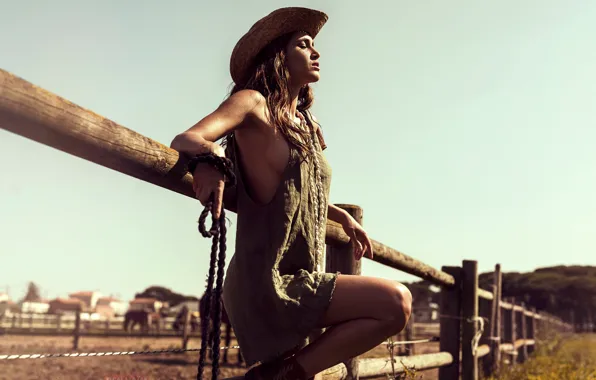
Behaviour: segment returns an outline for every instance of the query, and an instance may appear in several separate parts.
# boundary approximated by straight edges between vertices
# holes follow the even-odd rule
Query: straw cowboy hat
[[[230,63],[230,71],[233,81],[237,84],[242,83],[247,80],[248,72],[252,65],[254,60],[261,50],[278,37],[288,33],[300,31],[306,31],[313,39],[317,35],[329,17],[323,12],[307,8],[297,7],[279,8],[268,15],[257,21],[250,29],[237,43],[232,52]]]

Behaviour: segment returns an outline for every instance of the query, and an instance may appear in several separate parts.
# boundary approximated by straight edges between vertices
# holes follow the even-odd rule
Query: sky
[[[589,1],[376,1],[169,1],[0,1],[0,68],[164,144],[216,109],[230,88],[229,56],[237,40],[261,17],[281,6],[306,6],[327,12],[329,20],[315,41],[321,54],[321,80],[313,86],[315,93],[314,113],[322,126],[328,148],[325,152],[334,172],[330,202],[356,204],[364,209],[363,226],[372,238],[435,267],[461,265],[462,260],[477,260],[480,272],[491,271],[498,262],[506,273],[557,265],[596,265],[596,148],[596,113],[596,50],[594,46],[596,3]],[[28,281],[37,282],[44,297],[53,298],[80,290],[95,290],[127,300],[150,285],[161,285],[183,294],[199,296],[204,291],[211,243],[200,235],[195,224],[202,209],[199,202],[13,134],[0,128],[0,160],[3,164],[0,189],[0,291],[8,289],[13,299],[23,297]],[[364,259],[361,274],[411,282],[415,277]],[[230,215],[229,248],[234,244],[235,215]]]

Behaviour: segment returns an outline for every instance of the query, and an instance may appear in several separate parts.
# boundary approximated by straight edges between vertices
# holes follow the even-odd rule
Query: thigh
[[[383,320],[401,318],[405,307],[411,307],[411,295],[408,289],[402,284],[396,281],[366,276],[340,274],[338,276],[332,299],[326,312],[319,322],[318,327],[329,327],[350,320],[364,318]]]

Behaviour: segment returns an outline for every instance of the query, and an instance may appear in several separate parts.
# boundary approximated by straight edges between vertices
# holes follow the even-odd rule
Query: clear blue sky
[[[440,269],[441,265],[459,265],[463,259],[477,259],[481,271],[489,271],[499,261],[505,271],[530,271],[537,267],[565,264],[596,265],[596,170],[595,128],[596,80],[596,3],[589,1],[410,2],[400,1],[170,1],[0,1],[0,67],[164,144],[213,110],[222,101],[230,85],[229,56],[237,39],[260,17],[280,6],[301,5],[325,10],[331,18],[316,40],[321,54],[322,80],[315,85],[316,103],[314,111],[323,126],[334,176],[331,202],[359,204],[364,210],[364,225],[372,237]],[[8,285],[14,299],[22,296],[29,279],[38,283],[47,297],[63,296],[75,290],[97,290],[127,298],[155,283],[186,294],[201,294],[205,286],[210,243],[195,230],[201,205],[193,200],[0,130],[0,162],[4,163],[0,189],[0,289]],[[409,281],[414,278],[365,259],[362,274]]]

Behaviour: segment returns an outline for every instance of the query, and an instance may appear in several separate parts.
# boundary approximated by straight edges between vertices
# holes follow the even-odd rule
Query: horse
[[[128,310],[125,315],[125,318],[123,323],[123,327],[125,331],[129,332],[133,330],[137,324],[140,325],[140,332],[147,333],[153,328],[159,333],[163,320],[166,316],[166,311],[164,307],[158,312],[157,312],[149,308],[145,308],[140,310]]]
[[[176,331],[181,331],[184,327],[185,317],[189,309],[185,304],[178,313],[175,318],[175,320],[172,324],[172,328]],[[191,332],[195,332],[199,327],[198,313],[194,312],[195,313],[190,313],[190,322]]]

